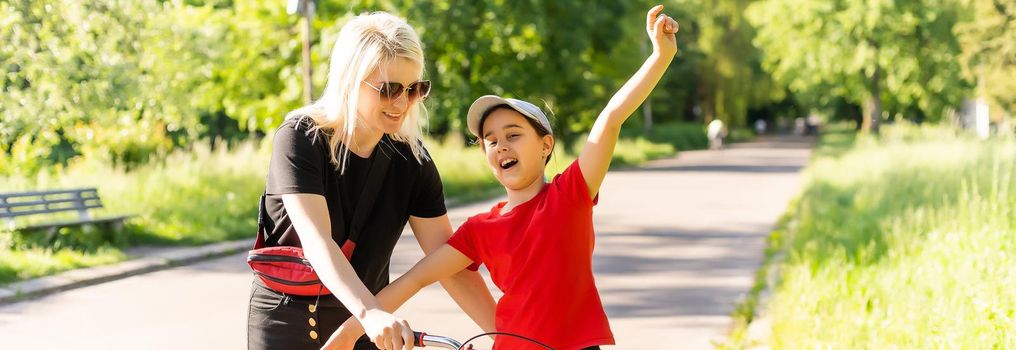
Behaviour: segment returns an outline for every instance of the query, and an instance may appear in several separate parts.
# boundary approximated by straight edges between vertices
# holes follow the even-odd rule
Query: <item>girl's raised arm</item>
[[[648,96],[663,75],[677,51],[676,36],[678,25],[671,17],[660,14],[664,7],[658,4],[647,13],[646,29],[653,45],[653,53],[640,68],[620,89],[610,100],[593,125],[586,143],[579,156],[579,165],[590,192],[590,198],[595,197],[608,169],[622,125],[628,118]]]

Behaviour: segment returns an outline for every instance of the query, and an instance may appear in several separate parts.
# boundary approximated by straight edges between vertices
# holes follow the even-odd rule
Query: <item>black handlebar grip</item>
[[[427,334],[423,332],[415,332],[414,330],[414,346],[417,347],[424,347],[423,341],[423,337]]]

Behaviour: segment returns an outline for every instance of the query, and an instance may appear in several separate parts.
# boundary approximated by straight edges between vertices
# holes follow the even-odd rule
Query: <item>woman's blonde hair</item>
[[[331,161],[339,171],[344,171],[350,149],[341,145],[352,143],[355,126],[362,123],[357,112],[360,84],[373,72],[398,59],[407,59],[423,66],[424,58],[422,47],[417,33],[405,20],[385,12],[375,12],[356,16],[342,27],[332,51],[327,84],[321,98],[310,105],[295,110],[286,115],[286,119],[310,117],[315,123],[312,132],[321,131],[328,136]],[[421,103],[417,103],[407,112],[400,131],[390,137],[394,140],[407,143],[417,161],[421,162],[428,158],[421,144],[421,114],[426,112]]]

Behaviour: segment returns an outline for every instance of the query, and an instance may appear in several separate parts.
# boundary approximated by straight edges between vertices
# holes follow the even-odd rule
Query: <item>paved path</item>
[[[739,145],[726,150],[682,152],[677,158],[653,162],[644,168],[611,172],[605,181],[595,213],[598,240],[594,259],[597,282],[618,343],[617,349],[712,349],[711,340],[722,339],[730,323],[729,315],[737,299],[749,290],[762,256],[764,239],[800,185],[798,173],[810,155],[810,143],[800,139],[775,138]],[[55,294],[30,301],[0,306],[0,347],[7,349],[244,349],[246,306],[251,276],[240,254]],[[437,285],[424,290],[398,313],[423,331],[463,338],[479,331]],[[392,272],[400,274],[423,255],[410,234],[406,234],[395,251]],[[492,201],[454,209],[450,213],[456,226],[470,214],[489,208]]]

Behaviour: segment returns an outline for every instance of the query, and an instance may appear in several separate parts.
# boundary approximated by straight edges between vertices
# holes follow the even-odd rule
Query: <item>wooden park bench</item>
[[[123,221],[133,215],[125,215],[97,218],[93,218],[88,210],[103,207],[101,201],[95,188],[87,188],[83,189],[74,189],[9,193],[0,193],[0,218],[6,221],[9,230],[14,231],[42,230],[48,233],[51,240],[54,236],[60,227],[78,226],[92,224],[111,224],[115,230],[122,229]],[[36,223],[20,226],[15,226],[15,219],[21,217],[49,215],[74,211],[79,215],[77,219],[52,220],[47,222]]]

